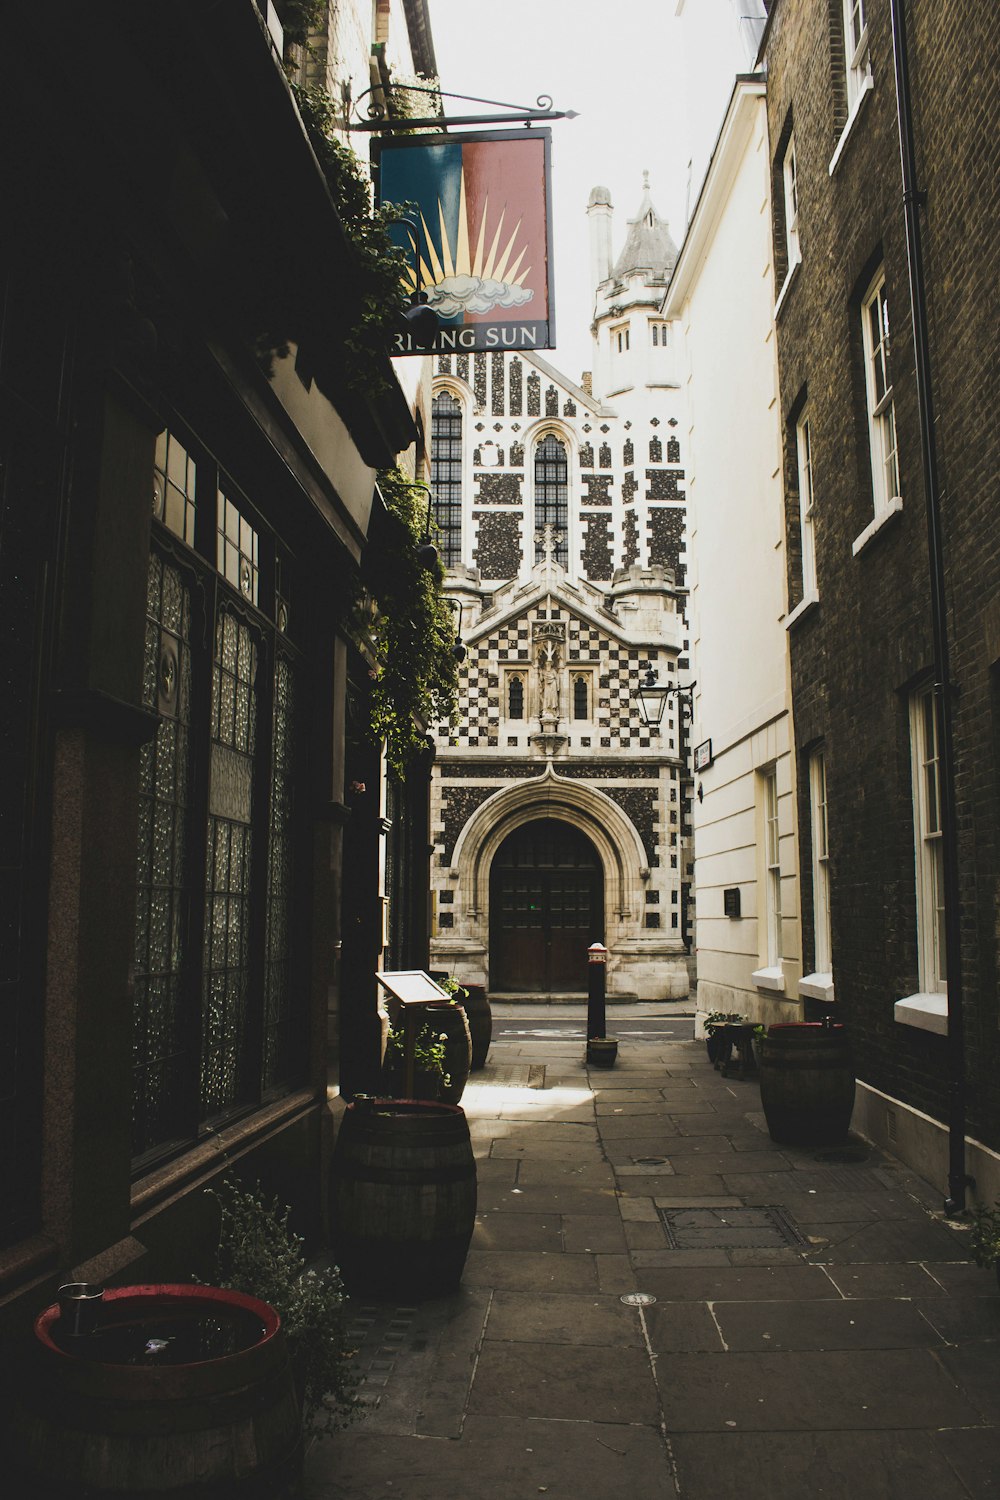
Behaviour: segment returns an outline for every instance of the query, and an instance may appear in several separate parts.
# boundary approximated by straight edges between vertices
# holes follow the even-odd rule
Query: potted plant
[[[433,1026],[446,1035],[444,1071],[449,1075],[450,1082],[442,1085],[439,1096],[443,1102],[456,1104],[460,1102],[471,1070],[473,1047],[471,1027],[464,1003],[467,992],[452,976],[445,975],[436,982],[451,995],[450,1005],[434,1006],[431,1019]]]
[[[415,1036],[412,1098],[435,1101],[440,1099],[442,1089],[451,1086],[451,1076],[447,1069],[446,1060],[448,1036],[435,1019],[424,1023]],[[389,1097],[403,1097],[406,1086],[405,1073],[405,1033],[402,1026],[389,1028],[383,1067],[383,1085]]]
[[[228,1177],[217,1190],[207,1190],[219,1206],[220,1220],[216,1262],[217,1286],[256,1297],[277,1311],[286,1337],[306,1430],[310,1436],[327,1436],[354,1418],[358,1377],[351,1362],[353,1351],[347,1345],[343,1313],[346,1298],[337,1267],[329,1266],[320,1269],[307,1267],[303,1238],[291,1232],[288,1223],[290,1208],[276,1199],[266,1203],[259,1183],[251,1191]]]
[[[972,1223],[969,1248],[976,1263],[983,1267],[993,1267],[1000,1286],[1000,1199],[995,1206],[975,1205],[971,1211]]]

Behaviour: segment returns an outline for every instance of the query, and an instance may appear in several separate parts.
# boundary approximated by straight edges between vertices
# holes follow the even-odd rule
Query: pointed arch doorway
[[[586,991],[586,950],[592,943],[603,940],[604,914],[604,874],[599,855],[591,841],[570,822],[544,817],[522,824],[503,841],[493,860],[490,873],[490,989],[495,993],[562,993]]]

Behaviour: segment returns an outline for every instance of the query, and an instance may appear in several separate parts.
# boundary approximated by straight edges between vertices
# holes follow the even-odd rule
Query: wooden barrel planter
[[[855,1097],[855,1076],[850,1048],[843,1025],[828,1026],[824,1023],[783,1023],[770,1026],[761,1046],[759,1071],[762,1103],[771,1139],[780,1144],[829,1145],[843,1141],[848,1133]]]
[[[486,989],[483,985],[468,984],[463,986],[468,992],[463,1004],[467,1016],[471,1037],[472,1050],[471,1071],[477,1071],[485,1067],[492,1037],[492,1013]]]
[[[301,1417],[286,1343],[277,1312],[255,1298],[213,1287],[168,1284],[128,1286],[105,1291],[96,1332],[71,1339],[61,1327],[60,1306],[54,1303],[36,1319],[31,1355],[10,1414],[7,1451],[23,1489],[14,1492],[65,1500],[81,1496],[199,1497],[206,1500],[290,1500],[300,1493],[302,1452]]]
[[[459,1106],[415,1101],[366,1099],[353,1102],[345,1110],[334,1150],[332,1174],[335,1255],[347,1290],[353,1295],[417,1299],[450,1291],[459,1284],[474,1226],[477,1194],[476,1168],[466,1116]]]

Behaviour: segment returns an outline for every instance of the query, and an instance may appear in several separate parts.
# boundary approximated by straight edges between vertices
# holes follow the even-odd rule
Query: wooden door
[[[590,841],[571,825],[550,818],[523,825],[505,841],[496,855],[491,873],[490,938],[490,986],[493,991],[535,993],[586,992],[587,947],[603,938],[603,874],[597,853]]]

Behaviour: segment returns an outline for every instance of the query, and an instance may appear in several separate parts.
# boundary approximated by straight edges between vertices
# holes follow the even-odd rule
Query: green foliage
[[[992,1267],[1000,1258],[1000,1199],[995,1207],[977,1205],[971,1210],[972,1228],[969,1249],[977,1264],[984,1267]]]
[[[274,0],[275,9],[282,26],[286,44],[301,44],[306,42],[311,31],[318,30],[327,10],[327,0]]]
[[[318,1271],[306,1267],[303,1239],[288,1227],[290,1207],[281,1207],[277,1198],[266,1204],[259,1184],[250,1191],[232,1179],[225,1179],[219,1191],[207,1190],[219,1205],[220,1225],[216,1264],[217,1285],[262,1299],[279,1313],[288,1343],[293,1367],[302,1396],[307,1430],[317,1436],[326,1435],[347,1424],[355,1414],[357,1377],[350,1363],[353,1352],[347,1347],[343,1315],[345,1295],[336,1267]]]
[[[391,241],[390,228],[407,214],[408,204],[372,207],[369,179],[354,153],[334,136],[339,117],[333,100],[324,91],[293,84],[292,89],[312,147],[321,166],[340,221],[353,247],[360,271],[357,301],[352,308],[353,321],[345,339],[348,384],[374,396],[390,387],[383,371],[391,337],[409,303],[402,279],[407,264],[405,251]]]
[[[435,1031],[430,1023],[426,1023],[416,1035],[414,1045],[414,1065],[416,1069],[438,1074],[444,1087],[450,1087],[451,1077],[445,1070],[447,1034]],[[401,1028],[390,1028],[387,1039],[385,1058],[385,1064],[391,1068],[403,1067],[405,1063],[405,1031]]]
[[[397,776],[404,780],[409,761],[425,747],[422,737],[427,724],[451,720],[455,710],[458,665],[451,651],[455,638],[455,617],[444,596],[440,564],[431,572],[417,562],[416,549],[422,537],[426,505],[426,491],[411,484],[397,468],[379,472],[379,486],[390,516],[389,535],[386,545],[366,549],[362,580],[379,607],[373,634],[376,662],[372,691],[371,731],[375,740],[385,742],[388,763]]]
[[[452,997],[453,1001],[467,998],[469,992],[452,976],[448,975],[438,981],[441,988]]]
[[[749,1018],[740,1013],[713,1012],[707,1015],[704,1023],[706,1032],[711,1036],[718,1029],[726,1025],[749,1025]]]

